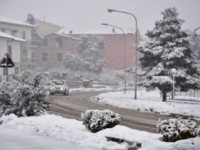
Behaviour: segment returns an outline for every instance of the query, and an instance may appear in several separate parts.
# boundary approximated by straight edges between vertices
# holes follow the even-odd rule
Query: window
[[[60,38],[56,38],[55,41],[55,42],[56,45],[54,46],[58,47],[62,47],[62,39]]]
[[[47,61],[48,59],[48,54],[46,53],[42,53],[42,59],[43,61]]]
[[[62,53],[57,53],[57,61],[62,61],[63,59],[63,58],[62,55],[63,57]]]
[[[33,51],[31,54],[31,61],[32,63],[36,62],[36,55]]]
[[[5,29],[3,28],[1,28],[1,31],[5,33]]]
[[[11,30],[11,34],[14,36],[16,36],[17,30]]]
[[[11,59],[12,57],[12,46],[10,45],[8,45],[8,54],[10,57]]]
[[[48,40],[46,38],[44,41],[44,45],[48,46]]]
[[[22,50],[22,55],[21,59],[23,59],[20,61],[24,62],[27,62],[27,50],[25,49]]]
[[[26,32],[24,31],[22,31],[22,38],[25,39],[26,39]]]
[[[9,75],[8,74],[8,68],[3,68],[3,76]]]
[[[15,67],[15,74],[19,74],[19,67]]]

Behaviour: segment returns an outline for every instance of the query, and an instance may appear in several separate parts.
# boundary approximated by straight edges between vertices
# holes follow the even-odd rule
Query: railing
[[[38,46],[37,41],[33,41],[27,40],[26,42],[22,44],[22,45],[34,48],[37,48]]]
[[[27,63],[36,63],[37,61],[37,59],[35,58],[33,58],[21,57],[21,62],[24,63],[22,62]]]

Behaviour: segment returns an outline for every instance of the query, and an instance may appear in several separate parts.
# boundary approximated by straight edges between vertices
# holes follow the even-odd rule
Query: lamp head
[[[108,24],[106,23],[101,23],[101,25],[108,26]]]
[[[114,11],[113,9],[107,9],[109,13],[110,11],[110,13]]]

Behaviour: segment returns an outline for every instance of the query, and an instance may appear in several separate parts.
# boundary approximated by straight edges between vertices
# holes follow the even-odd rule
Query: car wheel
[[[65,90],[63,94],[64,95],[66,95],[67,94]]]
[[[55,94],[50,92],[50,95],[54,95]]]

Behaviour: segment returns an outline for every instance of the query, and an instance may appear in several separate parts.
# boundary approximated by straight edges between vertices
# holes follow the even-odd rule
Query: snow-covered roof
[[[5,38],[15,40],[15,41],[26,42],[26,40],[19,38],[13,36],[6,33],[0,31],[0,38]]]
[[[66,37],[69,38],[76,40],[80,40],[79,39],[68,35],[57,33],[51,33],[44,35],[47,36],[53,34],[60,36]]]
[[[25,26],[34,27],[34,25],[29,24],[22,21],[17,20],[3,16],[0,16],[0,22],[5,23],[18,25]]]
[[[58,33],[63,34],[70,34],[71,31],[71,34],[122,34],[124,33],[120,30],[116,28],[115,28],[113,33],[113,28],[111,27],[106,27],[108,28],[103,28],[87,29],[81,29],[71,30],[66,28],[62,28]],[[123,28],[123,29],[125,33],[129,33],[134,34],[135,32],[134,28]]]
[[[38,22],[42,22],[46,24],[47,24],[61,28],[60,26],[52,23],[41,20],[36,18],[35,21]]]

